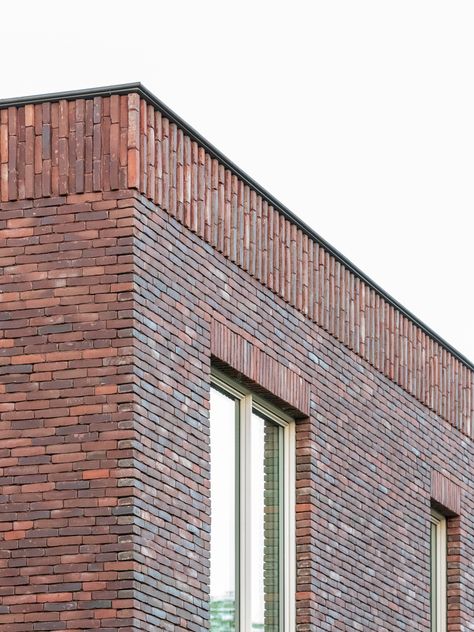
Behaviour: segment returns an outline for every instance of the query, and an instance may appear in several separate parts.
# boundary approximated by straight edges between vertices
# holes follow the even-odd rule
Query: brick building
[[[355,631],[460,632],[474,629],[473,365],[406,310],[139,84],[0,102],[0,233],[1,245],[0,420],[0,630],[7,632],[74,630],[139,631],[176,630]]]

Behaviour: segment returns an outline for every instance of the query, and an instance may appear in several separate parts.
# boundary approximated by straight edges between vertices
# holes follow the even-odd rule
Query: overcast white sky
[[[227,1],[219,0],[83,0],[79,3],[27,0],[2,4],[0,98],[137,81],[147,87],[411,311],[465,355],[474,361],[473,293],[474,163],[474,5],[473,1],[399,0]]]

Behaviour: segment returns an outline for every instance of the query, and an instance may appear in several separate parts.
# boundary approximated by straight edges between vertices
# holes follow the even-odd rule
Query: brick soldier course
[[[466,631],[474,625],[473,365],[368,278],[139,84],[0,102],[0,263],[1,269],[0,396],[0,630],[15,632],[70,630],[206,630],[209,616],[209,395],[212,364],[241,381],[296,418],[296,630],[422,631],[430,630],[430,508],[432,504],[448,515],[448,632]]]

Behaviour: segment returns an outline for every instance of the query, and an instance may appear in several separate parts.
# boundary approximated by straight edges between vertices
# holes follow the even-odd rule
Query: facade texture
[[[433,504],[448,516],[448,632],[474,630],[474,491],[473,366],[400,307],[284,209],[142,88],[132,87],[0,106],[0,235],[1,245],[0,416],[0,629],[11,632],[101,629],[110,631],[207,630],[209,618],[209,398],[211,365],[249,386],[296,419],[296,631],[430,631],[430,508]]]

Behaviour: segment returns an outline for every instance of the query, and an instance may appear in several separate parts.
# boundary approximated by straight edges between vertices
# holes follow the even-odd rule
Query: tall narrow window
[[[211,390],[210,432],[211,442],[211,531],[210,632],[289,632],[293,631],[294,565],[294,500],[293,421],[245,389],[230,382],[223,376],[215,373]]]
[[[238,429],[237,400],[221,391],[211,388],[211,423],[210,427],[211,459],[211,572],[210,590],[211,598],[210,610],[211,631],[224,632],[236,630],[238,595],[238,569],[236,536],[238,532],[237,515],[238,482],[236,478],[237,467]]]
[[[431,516],[431,632],[446,632],[446,603],[447,599],[446,592],[446,521],[445,517],[432,509]]]

